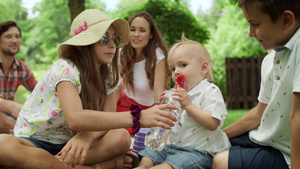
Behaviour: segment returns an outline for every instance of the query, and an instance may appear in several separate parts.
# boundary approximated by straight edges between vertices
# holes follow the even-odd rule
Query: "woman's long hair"
[[[141,17],[145,18],[148,22],[150,27],[150,33],[152,36],[147,45],[142,49],[141,54],[143,54],[146,58],[145,70],[146,70],[147,77],[149,80],[149,85],[152,90],[153,90],[154,86],[154,72],[156,65],[157,57],[155,52],[157,47],[159,47],[163,52],[165,56],[166,61],[167,59],[168,51],[167,46],[163,40],[162,36],[154,20],[150,14],[144,11],[142,11],[134,14],[130,17],[128,21],[129,25],[131,25],[132,21],[137,17]],[[122,47],[122,50],[120,62],[122,68],[121,69],[120,74],[123,80],[123,84],[127,87],[129,87],[134,93],[133,78],[133,67],[137,60],[137,56],[135,54],[134,48],[132,47],[130,43],[128,43],[128,44]],[[170,75],[167,63],[167,60],[165,63],[166,73],[166,77]],[[168,87],[170,81],[167,77],[165,83],[165,87]]]
[[[101,65],[100,68],[97,65],[97,56],[93,45],[89,45],[87,46],[78,47],[72,46],[64,46],[60,55],[60,59],[61,58],[71,61],[77,68],[79,70],[80,76],[81,89],[80,96],[82,103],[84,109],[103,110],[104,105],[106,96],[107,96],[106,87],[107,82],[111,83],[110,84],[111,88],[115,87],[118,83],[119,78],[118,75],[117,61],[118,51],[117,47],[116,53],[113,59],[113,61],[110,65],[106,64]],[[112,74],[112,76],[109,75]]]

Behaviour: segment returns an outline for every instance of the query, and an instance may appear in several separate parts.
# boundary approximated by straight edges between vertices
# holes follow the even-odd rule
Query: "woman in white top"
[[[168,79],[169,72],[167,68],[166,58],[168,53],[168,49],[154,20],[150,14],[144,11],[133,14],[128,21],[130,28],[130,32],[129,43],[123,47],[120,53],[120,73],[122,80],[122,85],[120,85],[120,98],[117,105],[117,112],[129,111],[132,104],[140,106],[142,110],[151,107],[155,102],[159,100],[160,95],[166,88],[169,83],[169,77]],[[128,131],[132,134],[132,130],[128,127]]]

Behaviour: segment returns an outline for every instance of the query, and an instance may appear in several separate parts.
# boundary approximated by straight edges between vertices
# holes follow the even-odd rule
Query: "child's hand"
[[[174,89],[172,93],[172,97],[173,95],[172,99],[175,100],[179,101],[181,105],[181,108],[185,109],[185,107],[193,103],[191,102],[187,93],[185,89],[181,88],[176,88],[178,89]]]
[[[166,92],[168,91],[166,90],[163,92],[162,93],[160,96],[159,101],[156,101],[155,104],[157,105],[161,104],[162,101]]]
[[[58,154],[59,157],[62,162],[63,160],[66,164],[66,167],[70,165],[73,167],[71,168],[75,168],[76,165],[83,165],[87,154],[88,149],[89,149],[92,142],[92,139],[83,134],[86,134],[84,133],[79,132],[79,133],[75,135],[72,139],[67,142],[67,143],[63,148]]]
[[[176,117],[169,112],[164,110],[168,109],[177,110],[179,109],[174,105],[170,104],[159,104],[161,105],[156,105],[144,110],[142,110],[140,118],[140,121],[141,127],[155,127],[153,126],[161,127],[167,129],[171,129],[172,126],[174,126],[174,122],[178,121],[177,120]]]

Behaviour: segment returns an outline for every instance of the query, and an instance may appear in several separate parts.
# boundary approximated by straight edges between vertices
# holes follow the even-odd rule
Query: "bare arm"
[[[90,110],[84,110],[82,107],[81,101],[76,88],[72,83],[68,82],[62,82],[57,85],[58,96],[61,106],[63,112],[67,122],[70,129],[74,131],[94,131],[115,129],[118,128],[133,127],[133,118],[130,112],[118,113],[104,112],[103,110],[102,112]],[[149,127],[156,126],[163,127],[170,130],[173,125],[173,122],[176,121],[176,117],[165,111],[162,109],[176,109],[176,106],[167,104],[163,105],[158,105],[142,111],[140,118],[140,122],[142,127]]]
[[[197,122],[209,130],[215,130],[219,126],[220,122],[219,120],[213,117],[212,117],[211,113],[208,112],[203,110],[196,106],[192,104],[187,105],[185,108],[189,115],[193,117]]]
[[[156,65],[155,71],[154,84],[154,101],[159,101],[161,94],[165,89],[165,81],[167,77],[166,78],[165,65],[166,60],[164,59],[162,60],[157,64]]]
[[[292,103],[290,117],[291,138],[291,167],[292,169],[296,169],[300,168],[300,160],[299,162],[300,156],[300,137],[299,133],[300,129],[300,93],[295,93],[293,94]]]
[[[173,100],[178,100],[180,103],[182,108],[186,110],[189,115],[193,117],[193,119],[197,121],[200,124],[209,130],[213,130],[217,129],[220,123],[220,121],[212,116],[210,112],[201,109],[195,105],[191,102],[187,93],[185,90],[185,89],[180,88],[178,89],[174,89],[173,92],[173,96],[179,96],[177,97],[173,97]]]
[[[117,90],[116,90],[106,97],[105,103],[104,106],[103,111],[110,112],[115,112],[116,110],[116,100]],[[106,131],[90,132],[81,132],[78,134],[83,134],[87,136],[85,137],[90,137],[92,139],[96,139],[104,135],[109,131],[107,129]]]
[[[114,92],[116,93],[115,96],[115,100],[116,106],[117,104],[120,99],[122,95],[123,89],[124,91],[124,86],[121,80],[119,87],[118,85],[118,89]]]
[[[1,98],[0,99],[0,111],[5,112],[11,112],[13,116],[18,117],[20,111],[23,105],[14,101],[8,100]]]
[[[13,129],[16,121],[11,117],[4,114],[5,113],[0,112],[0,133],[9,133],[10,129]]]
[[[65,161],[67,165],[71,164],[73,167],[77,164],[79,164],[83,165],[84,162],[86,158],[88,150],[89,150],[91,145],[93,141],[105,135],[108,131],[109,130],[104,130],[102,131],[96,131],[92,132],[88,131],[82,131],[78,132],[71,140],[70,139],[64,147],[59,153],[61,159]],[[116,111],[116,95],[117,91],[114,91],[105,98],[105,101],[103,110],[106,111]]]
[[[105,103],[104,106],[103,111],[108,112],[115,112],[116,110],[116,102],[118,91],[116,90],[106,97]],[[96,139],[104,135],[109,131],[107,129],[107,131],[91,132],[87,132],[90,133],[91,137],[91,138]]]
[[[105,101],[103,111],[115,112],[116,111],[116,107],[117,99],[119,99],[118,96],[118,92],[120,91],[116,90],[115,91],[109,94],[105,99]]]
[[[234,123],[224,129],[224,132],[229,136],[227,137],[232,138],[245,133],[255,128],[260,125],[260,121],[264,111],[267,105],[260,102],[259,102],[257,106],[252,109],[246,114]]]
[[[116,104],[117,104],[121,97],[122,93],[124,89],[123,79],[122,78],[118,79],[120,80],[120,83],[116,92]],[[118,69],[121,70],[122,70],[122,68],[119,64]]]

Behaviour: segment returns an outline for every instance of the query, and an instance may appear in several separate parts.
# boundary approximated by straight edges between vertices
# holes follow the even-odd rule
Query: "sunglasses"
[[[118,46],[119,48],[120,42],[120,37],[116,35],[112,36],[108,33],[106,32],[103,36],[99,41],[102,46],[105,46],[109,44],[112,39],[115,44],[117,48]]]

